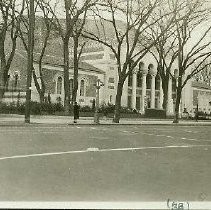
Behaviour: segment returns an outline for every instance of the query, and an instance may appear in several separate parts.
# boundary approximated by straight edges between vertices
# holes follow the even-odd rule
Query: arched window
[[[140,71],[138,71],[137,76],[137,87],[141,87],[142,85],[142,75]]]
[[[110,95],[110,103],[112,103],[112,95]]]
[[[155,78],[155,90],[159,90],[160,88],[160,76],[157,74]]]
[[[84,80],[81,80],[80,89],[80,96],[84,96],[85,90],[85,84]]]
[[[57,94],[61,94],[62,92],[62,77],[58,77],[57,82]]]
[[[17,89],[19,76],[17,70],[14,75],[14,89],[16,92]]]
[[[151,75],[149,74],[147,74],[146,81],[146,85],[147,89],[151,89]]]

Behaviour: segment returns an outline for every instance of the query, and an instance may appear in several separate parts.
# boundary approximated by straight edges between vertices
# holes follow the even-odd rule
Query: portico
[[[150,63],[147,67],[143,62],[140,62],[139,66],[140,67],[133,70],[132,75],[129,75],[128,82],[128,107],[138,110],[141,114],[145,113],[145,109],[147,108],[158,109],[162,109],[163,103],[163,96],[162,81],[160,76],[157,71],[157,70],[154,65]],[[169,101],[167,105],[168,114],[172,114],[173,112],[172,86],[172,79],[169,80],[168,97],[168,101]]]

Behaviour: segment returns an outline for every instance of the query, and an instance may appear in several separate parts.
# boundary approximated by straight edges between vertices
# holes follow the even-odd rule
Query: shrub
[[[49,114],[55,114],[55,112],[60,112],[64,111],[64,108],[61,103],[45,103],[41,104],[41,111],[44,112],[48,113]]]
[[[150,117],[157,118],[166,118],[166,111],[161,109],[146,109],[145,112],[145,117],[149,117],[150,119]]]
[[[64,106],[60,103],[55,103],[51,105],[54,107],[54,112],[63,112],[64,110]]]
[[[49,114],[53,114],[56,112],[60,112],[64,111],[64,106],[63,108],[62,104],[56,103],[45,103],[39,104],[41,103],[32,101],[31,104],[31,114],[36,115],[41,115],[43,111],[44,112]],[[0,113],[9,114],[24,114],[25,112],[25,103],[17,103],[13,102],[11,103],[7,103],[1,102],[0,105]]]
[[[106,114],[105,115],[109,113],[114,113],[115,106],[113,104],[109,104],[105,105],[107,104],[102,104],[99,108],[99,112],[102,113]]]
[[[93,111],[91,107],[87,105],[85,106],[81,106],[80,109],[81,112],[92,112]]]
[[[42,114],[41,113],[41,104],[37,102],[31,102],[31,114],[38,115]]]
[[[130,108],[126,107],[121,107],[121,113],[137,113],[137,110],[134,109],[134,110]]]
[[[1,102],[0,105],[0,113],[11,114],[13,114],[17,112],[17,107],[15,102],[12,102],[8,104],[8,103]]]
[[[17,113],[20,114],[24,114],[25,112],[25,103],[20,103],[18,104],[17,105]]]
[[[115,105],[111,104],[105,105],[107,104],[102,104],[100,107],[100,112],[105,114],[110,113],[114,113],[115,107]],[[120,109],[120,113],[137,113],[137,111],[135,110],[133,110],[127,107],[123,107],[123,105]]]

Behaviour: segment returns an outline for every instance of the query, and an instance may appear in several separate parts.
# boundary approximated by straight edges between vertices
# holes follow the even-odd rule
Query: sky
[[[207,23],[199,27],[191,34],[191,38],[188,43],[189,48],[191,48],[199,39],[204,33],[204,32],[207,28],[211,22],[211,21],[208,21]],[[59,18],[64,18],[65,13],[64,12],[64,0],[43,0],[51,3],[51,5],[53,5],[57,4],[56,11],[57,14]],[[211,32],[209,35],[208,33],[207,39],[205,39],[206,42],[211,40]],[[84,0],[75,0],[77,1],[80,6],[81,4]],[[208,0],[207,3],[206,8],[209,4],[211,7],[211,0]],[[17,4],[21,4],[22,0],[16,0],[17,2]],[[0,22],[2,17],[1,16],[1,12],[0,15]],[[39,12],[36,14],[40,14],[40,12]]]

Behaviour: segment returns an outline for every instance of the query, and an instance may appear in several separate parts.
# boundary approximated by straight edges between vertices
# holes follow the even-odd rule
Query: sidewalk
[[[0,114],[0,126],[24,126],[29,125],[27,126],[36,125],[53,125],[57,126],[66,125],[74,125],[72,116],[44,116],[32,115],[30,119],[31,124],[25,124],[24,119],[24,115],[8,114]],[[195,125],[204,126],[211,125],[211,120],[207,120],[201,121],[196,122],[192,120],[180,120],[179,124],[174,124],[172,119],[156,119],[142,118],[138,118],[132,119],[124,118],[120,119],[120,123],[119,124],[113,123],[111,118],[107,119],[100,119],[100,125],[176,125],[174,126],[182,125],[197,126]],[[81,117],[76,125],[95,125],[94,120],[93,122],[93,117]]]

